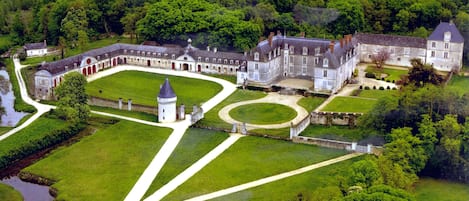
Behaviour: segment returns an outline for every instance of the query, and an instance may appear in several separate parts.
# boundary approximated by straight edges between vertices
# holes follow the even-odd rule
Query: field
[[[462,96],[464,93],[468,93],[469,91],[468,87],[469,85],[469,77],[461,76],[454,75],[449,83],[448,82],[447,88],[456,92],[460,95]]]
[[[339,187],[339,181],[338,176],[346,172],[353,163],[364,158],[362,156],[348,160],[344,161],[294,176],[263,185],[228,195],[214,199],[212,200],[263,200],[267,201],[274,200],[298,200],[298,195],[302,194],[303,200],[310,200],[311,196],[315,190],[329,186]]]
[[[172,129],[154,127],[126,121],[121,121],[115,124],[99,130],[94,134],[85,138],[69,147],[64,147],[55,151],[44,159],[23,170],[23,171],[42,176],[57,181],[52,187],[57,188],[59,193],[57,199],[60,200],[122,200],[127,194],[163,144],[170,133]]]
[[[0,184],[0,200],[5,201],[22,201],[23,199],[21,194],[13,188],[11,186],[1,183]]]
[[[248,182],[292,170],[309,165],[345,154],[346,152],[342,150],[329,149],[277,140],[255,137],[245,137],[240,139],[232,146],[221,155],[166,197],[164,200],[181,200]]]
[[[287,106],[278,104],[266,103],[253,103],[255,104],[242,105],[232,109],[228,114],[234,119],[243,122],[254,124],[274,124],[283,123],[293,119],[297,116],[297,112],[291,108]]]
[[[331,102],[322,109],[322,111],[335,112],[347,112],[354,113],[352,112],[361,113],[365,113],[372,109],[376,103],[378,101],[376,100],[367,98],[347,97],[341,97],[339,96],[334,98]]]
[[[228,134],[223,132],[218,132],[202,129],[197,129],[193,128],[187,130],[183,137],[174,151],[153,182],[146,194],[146,196],[149,196],[191,165],[210,151],[218,145],[224,140],[228,137]]]
[[[162,85],[165,79],[169,78],[172,87],[178,97],[177,104],[186,104],[186,109],[191,110],[192,105],[198,105],[208,100],[219,92],[222,88],[219,84],[212,82],[182,77],[164,75],[135,71],[125,71],[88,83],[86,90],[88,95],[117,101],[120,97],[125,101],[132,99],[133,104],[137,104],[149,106],[157,106],[157,100],[156,98],[159,92],[160,85]]]
[[[259,99],[264,97],[268,94],[261,92],[257,91],[241,90],[237,90],[223,101],[217,105],[204,115],[204,119],[203,119],[197,123],[198,126],[207,127],[218,128],[222,129],[231,130],[232,126],[219,118],[218,113],[222,108],[233,103],[249,100]]]
[[[301,106],[309,112],[313,111],[315,109],[323,103],[326,99],[327,98],[319,97],[305,97],[301,99],[296,103]]]
[[[421,178],[415,185],[414,193],[418,201],[465,201],[469,200],[469,184],[464,184],[456,183],[443,180],[439,180],[428,178]]]

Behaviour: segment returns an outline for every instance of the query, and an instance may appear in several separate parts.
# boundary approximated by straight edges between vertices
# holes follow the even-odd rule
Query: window
[[[315,48],[315,55],[319,55],[320,53],[320,48],[318,47],[319,48]]]
[[[436,47],[436,42],[432,42],[432,46],[431,44],[432,48],[434,48]]]
[[[324,70],[323,73],[323,77],[327,77],[327,70]]]
[[[213,58],[213,61],[211,62],[216,63],[216,58]]]
[[[405,55],[409,55],[410,53],[410,49],[408,48],[404,48],[404,53]]]
[[[294,61],[293,56],[292,57],[291,55],[289,60],[292,65],[293,63],[293,59]]]
[[[307,55],[308,53],[308,48],[307,47],[303,47],[302,55],[303,53],[303,55]]]
[[[235,63],[237,65],[239,65],[239,60],[236,60]]]
[[[173,58],[171,59],[175,59],[175,55],[173,53],[171,57]]]
[[[233,60],[230,60],[230,64],[232,65],[233,64]]]
[[[315,57],[314,61],[315,59],[315,64],[318,65],[319,63],[319,59],[320,58],[316,57]]]
[[[207,62],[209,62],[209,58],[205,58],[205,62],[209,63]]]
[[[340,58],[340,65],[342,65],[344,61],[344,59],[342,55]]]
[[[255,64],[255,70],[258,70],[258,64]]]
[[[272,52],[269,52],[268,57],[269,60],[271,60],[272,56]]]
[[[449,43],[445,43],[445,49],[448,49],[449,47]]]
[[[201,57],[198,57],[198,62],[201,62]]]
[[[435,51],[431,51],[431,57],[435,57]]]
[[[303,65],[306,65],[307,63],[307,58],[305,57],[303,57]]]
[[[302,74],[306,74],[307,72],[307,67],[303,66],[305,67],[302,67]]]
[[[323,62],[323,67],[328,67],[328,60],[326,57]]]
[[[290,54],[294,54],[294,46],[290,46],[289,48]]]
[[[254,54],[254,60],[258,61],[259,59],[259,54],[260,53],[256,52]]]
[[[444,52],[444,58],[447,59],[448,59],[448,52]]]
[[[224,64],[227,64],[228,62],[228,60],[226,59],[224,59]]]

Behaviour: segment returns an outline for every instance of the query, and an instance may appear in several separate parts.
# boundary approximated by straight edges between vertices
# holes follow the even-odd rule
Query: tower
[[[158,107],[158,121],[162,123],[172,122],[176,121],[176,113],[177,113],[176,109],[176,105],[177,97],[169,82],[168,78],[167,77],[164,83],[160,88],[160,91],[157,97]]]

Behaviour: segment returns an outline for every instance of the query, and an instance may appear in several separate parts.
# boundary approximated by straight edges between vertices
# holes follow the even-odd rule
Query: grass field
[[[301,106],[309,112],[313,111],[315,109],[323,103],[327,98],[319,97],[305,97],[301,99],[296,103]]]
[[[268,94],[262,92],[256,91],[244,90],[240,90],[238,89],[232,94],[227,98],[204,115],[204,119],[203,119],[197,123],[199,126],[217,128],[231,130],[232,126],[232,125],[227,123],[219,118],[218,113],[222,108],[230,104],[234,103],[248,100],[259,99],[264,97]]]
[[[341,97],[339,96],[334,98],[331,102],[322,109],[322,111],[335,112],[350,112],[365,113],[372,109],[376,103],[378,101],[377,100],[361,98],[351,97]]]
[[[363,159],[363,157],[358,157],[344,161],[294,176],[256,187],[221,197],[212,200],[222,201],[227,200],[263,200],[267,201],[276,200],[298,200],[298,195],[301,194],[304,200],[311,200],[311,194],[317,189],[329,186],[339,186],[339,181],[338,176],[345,173],[351,165],[355,162]]]
[[[224,132],[218,132],[202,129],[191,128],[187,130],[183,137],[174,151],[153,182],[146,194],[147,197],[152,194],[161,187],[187,168],[214,148],[227,138],[228,138],[228,134]]]
[[[47,62],[51,62],[56,60],[60,60],[60,55],[45,55],[47,56],[37,57],[30,57],[25,59],[27,60],[19,62],[23,65],[38,65],[42,63],[43,61]]]
[[[152,122],[158,122],[158,116],[155,114],[151,114],[143,112],[129,111],[125,109],[121,110],[107,107],[94,106],[90,106],[91,110],[96,111],[104,112],[119,115],[134,118]]]
[[[469,201],[469,185],[442,180],[438,180],[429,178],[421,178],[415,185],[414,194],[418,201]]]
[[[256,124],[274,124],[283,123],[289,121],[293,119],[297,116],[297,112],[293,109],[287,106],[279,104],[267,103],[252,103],[254,104],[242,105],[232,109],[229,114],[232,118],[241,122]]]
[[[323,148],[309,145],[297,144],[289,142],[265,138],[253,137],[244,137],[239,140],[221,155],[166,197],[164,200],[181,200],[248,182],[292,170],[309,165],[345,154],[347,152],[340,150]]]
[[[398,92],[397,90],[361,90],[359,95],[358,96],[358,97],[369,98],[381,99],[382,98],[388,98],[393,96],[397,96]]]
[[[12,187],[8,185],[1,183],[0,184],[0,200],[5,201],[22,201],[23,199],[22,195]]]
[[[387,77],[386,75],[385,80],[389,80],[390,81],[394,80],[397,81],[401,79],[401,75],[406,75],[408,72],[408,70],[401,70],[388,68],[387,69],[385,65],[381,73],[387,74]],[[379,74],[380,73],[378,69],[373,65],[369,65],[365,71],[367,72],[371,72],[377,74]]]
[[[57,200],[123,200],[124,198],[131,189],[139,177],[163,144],[170,133],[172,129],[164,128],[154,127],[126,121],[121,121],[104,129],[100,129],[94,134],[85,138],[69,147],[62,148],[55,151],[44,159],[23,170],[38,175],[57,181],[52,187],[59,189]]]
[[[135,71],[125,71],[88,83],[86,90],[88,95],[113,100],[117,100],[122,97],[125,100],[132,99],[133,104],[137,104],[156,107],[157,103],[157,96],[159,92],[159,87],[163,84],[165,79],[169,78],[171,85],[178,97],[177,104],[185,104],[187,110],[191,111],[192,105],[196,104],[198,105],[208,100],[222,90],[222,86],[216,83],[202,80],[175,76],[164,75]]]
[[[363,139],[366,135],[366,134],[359,129],[357,128],[351,129],[347,126],[335,126],[313,125],[309,125],[301,134],[301,136],[312,137],[329,139],[345,141],[350,141]]]
[[[448,82],[447,88],[456,92],[460,95],[462,96],[464,93],[468,93],[469,91],[469,77],[461,76],[454,75],[449,83]]]

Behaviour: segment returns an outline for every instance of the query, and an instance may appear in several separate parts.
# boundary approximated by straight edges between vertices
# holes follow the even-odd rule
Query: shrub
[[[391,81],[387,79],[386,82],[389,82],[387,83],[391,82]]]
[[[381,79],[383,82],[385,80],[383,76]]]
[[[18,56],[20,61],[25,61],[27,57],[26,53],[22,52],[20,52]]]
[[[362,90],[363,89],[363,85],[360,85],[359,89]]]
[[[391,89],[390,86],[387,86],[386,89],[389,90]]]
[[[366,90],[370,90],[370,87],[369,86],[365,86],[364,89]]]
[[[351,96],[358,96],[361,92],[361,90],[354,90],[351,94]]]
[[[376,86],[373,86],[373,90],[376,90]]]
[[[366,79],[367,78],[376,78],[376,75],[374,73],[368,72],[365,74]]]
[[[392,83],[395,83],[395,80],[392,80]]]
[[[380,85],[379,90],[384,90],[384,88],[385,87],[381,86]]]
[[[395,87],[393,87],[392,90],[397,90],[397,88]]]

